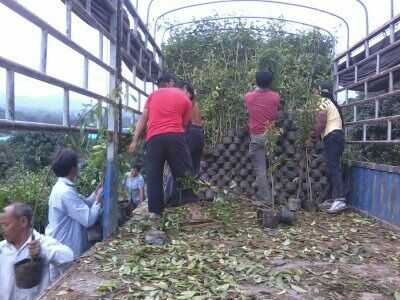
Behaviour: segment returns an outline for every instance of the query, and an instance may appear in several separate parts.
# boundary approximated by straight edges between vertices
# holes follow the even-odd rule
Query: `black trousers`
[[[192,162],[189,150],[186,142],[184,133],[169,133],[165,134],[161,134],[153,137],[146,143],[146,160],[147,180],[148,200],[149,212],[161,214],[164,209],[163,173],[165,162],[168,162],[173,176],[178,179],[178,186],[179,184],[179,179],[189,176],[193,176]],[[182,197],[185,203],[198,201],[191,188],[179,187],[182,192]]]
[[[324,144],[324,152],[327,165],[328,169],[328,176],[331,188],[331,195],[332,199],[341,198],[345,197],[345,189],[341,164],[341,158],[344,151],[344,147],[345,141],[344,134],[342,130],[335,130],[325,136],[323,140]]]
[[[205,141],[204,140],[204,132],[203,128],[195,125],[190,124],[187,129],[185,133],[186,142],[189,150],[192,162],[193,170],[193,174],[196,178],[199,176],[201,159]],[[179,206],[184,200],[177,186],[177,183],[173,175],[169,175],[167,178],[165,188],[165,197],[167,201],[167,206]]]

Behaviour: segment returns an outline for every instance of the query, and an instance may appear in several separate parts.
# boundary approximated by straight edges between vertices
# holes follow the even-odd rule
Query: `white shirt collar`
[[[29,243],[32,241],[32,235],[30,234],[27,239],[22,246],[18,249],[12,244],[5,240],[5,242],[4,246],[17,252],[21,252],[27,245]],[[38,234],[35,229],[33,233],[35,237],[37,239],[39,238],[39,234]]]
[[[69,179],[66,177],[60,177],[59,176],[58,181],[63,183],[69,186],[75,187],[74,181],[73,183],[70,179]]]

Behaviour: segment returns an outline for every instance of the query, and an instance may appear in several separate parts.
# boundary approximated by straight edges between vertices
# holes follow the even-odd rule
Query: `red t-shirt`
[[[148,140],[154,136],[167,133],[183,133],[186,125],[190,120],[192,112],[192,104],[188,97],[180,89],[174,88],[160,88],[160,89],[152,93],[147,100],[145,107],[148,111],[148,118],[146,136],[146,140]]]
[[[250,92],[245,95],[245,101],[247,109],[249,116],[248,126],[251,134],[263,134],[270,123],[276,120],[280,102],[280,97],[279,93],[269,89],[257,89],[251,92]]]

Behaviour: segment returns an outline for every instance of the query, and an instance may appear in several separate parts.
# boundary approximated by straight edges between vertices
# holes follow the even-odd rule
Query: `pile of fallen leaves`
[[[109,242],[98,244],[92,254],[82,259],[88,271],[97,273],[105,281],[96,291],[104,299],[238,299],[398,299],[400,288],[400,235],[371,219],[350,211],[335,217],[320,213],[299,213],[297,224],[291,227],[282,227],[273,230],[262,228],[257,222],[255,209],[242,202],[221,199],[212,203],[204,203],[203,210],[214,222],[193,225],[186,223],[187,212],[184,207],[168,211],[163,220],[163,227],[168,233],[169,243],[162,247],[146,245],[143,240],[144,232],[150,228],[151,224],[146,217],[137,214],[122,230],[117,238]]]

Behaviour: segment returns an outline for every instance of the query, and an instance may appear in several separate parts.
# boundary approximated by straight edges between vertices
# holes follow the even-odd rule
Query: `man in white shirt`
[[[321,204],[321,208],[331,207],[326,212],[333,214],[339,213],[347,208],[345,194],[345,187],[343,177],[343,173],[341,165],[341,161],[345,146],[344,121],[339,105],[335,101],[333,95],[333,86],[331,81],[320,81],[315,84],[314,93],[315,96],[322,98],[320,108],[316,116],[315,132],[313,133],[317,136],[321,136],[324,143],[324,151],[331,191],[331,198]]]
[[[54,268],[59,268],[64,267],[73,261],[73,253],[67,246],[63,245],[50,237],[47,237],[31,230],[32,213],[32,209],[30,205],[21,203],[13,203],[5,208],[4,212],[0,216],[0,223],[5,240],[0,242],[0,300],[32,300],[37,298],[41,292],[50,285],[50,266]],[[30,289],[22,289],[17,287],[15,277],[14,264],[30,257],[40,257],[44,260],[42,277],[39,285]]]
[[[91,196],[87,198],[79,194],[75,186],[74,182],[78,175],[78,154],[74,151],[70,149],[62,149],[58,154],[52,165],[53,170],[58,179],[57,183],[53,187],[49,199],[49,223],[46,229],[46,234],[54,238],[72,249],[75,258],[78,257],[89,248],[87,229],[95,224],[100,215],[101,207],[102,187],[99,185],[95,192]]]
[[[141,168],[139,165],[134,165],[131,169],[131,171],[125,174],[124,181],[123,179],[123,184],[126,194],[127,192],[129,202],[133,209],[136,209],[139,204],[144,201],[145,196],[144,189],[145,184],[142,175],[140,174]]]

